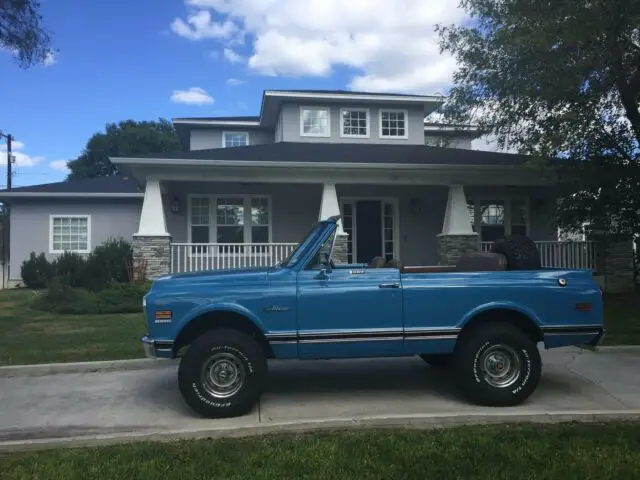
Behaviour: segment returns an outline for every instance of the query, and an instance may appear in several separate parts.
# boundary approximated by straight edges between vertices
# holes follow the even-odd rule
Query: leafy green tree
[[[51,52],[51,41],[48,33],[44,30],[40,9],[40,2],[36,0],[5,0],[0,2],[0,47],[13,52],[21,67],[26,68],[35,64],[42,64]]]
[[[160,153],[180,150],[180,145],[175,130],[171,122],[165,119],[160,119],[156,121],[140,121],[128,120],[107,124],[104,132],[95,133],[88,141],[84,150],[78,158],[69,162],[67,167],[71,170],[66,180],[71,180],[103,176],[118,175],[118,168],[109,159],[109,157],[128,156]]]
[[[640,0],[592,0],[588,2],[572,0],[461,0],[461,4],[473,21],[463,26],[438,26],[441,50],[452,54],[457,59],[458,67],[444,113],[449,121],[476,123],[495,139],[500,147],[532,155],[537,166],[550,169],[559,176],[557,220],[562,227],[576,229],[584,222],[590,222],[617,234],[627,236],[640,231],[640,176],[639,157],[640,133]]]

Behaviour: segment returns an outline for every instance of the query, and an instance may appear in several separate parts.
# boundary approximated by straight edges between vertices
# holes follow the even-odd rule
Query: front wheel
[[[239,331],[227,329],[221,329],[208,332],[198,337],[188,349],[179,366],[178,379],[179,387],[184,400],[194,411],[208,418],[218,418],[239,416],[248,413],[259,400],[265,384],[267,373],[267,362],[261,346],[251,337]]]
[[[536,344],[523,330],[508,324],[492,323],[479,326],[461,337],[456,348],[455,359],[456,376],[465,394],[475,403],[487,406],[513,406],[522,403],[535,391],[541,376],[541,358]]]

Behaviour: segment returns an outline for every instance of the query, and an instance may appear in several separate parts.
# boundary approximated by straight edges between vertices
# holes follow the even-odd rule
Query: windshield
[[[295,265],[299,261],[301,256],[306,249],[318,239],[325,229],[325,223],[317,223],[307,234],[302,242],[297,245],[292,252],[279,264],[284,267],[289,267]]]

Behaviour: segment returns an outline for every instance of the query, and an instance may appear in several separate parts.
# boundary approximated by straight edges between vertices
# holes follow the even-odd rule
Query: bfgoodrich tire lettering
[[[186,403],[196,412],[208,418],[218,418],[239,416],[248,413],[258,402],[264,388],[267,372],[266,358],[260,345],[251,337],[241,332],[230,329],[221,329],[208,332],[197,338],[188,349],[180,364],[178,375],[179,389]]]
[[[455,358],[456,376],[465,395],[475,403],[488,406],[513,406],[522,403],[536,390],[541,374],[541,359],[536,343],[523,331],[509,324],[493,323],[479,326],[464,334],[456,347]]]

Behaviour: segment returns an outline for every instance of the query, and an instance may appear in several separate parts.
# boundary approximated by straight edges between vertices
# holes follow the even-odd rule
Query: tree
[[[128,120],[107,124],[104,132],[95,133],[88,141],[84,150],[78,158],[69,162],[68,166],[70,173],[66,179],[70,180],[115,175],[119,173],[117,166],[110,161],[108,157],[128,156],[146,154],[153,154],[180,150],[180,145],[173,125],[167,119],[160,119],[156,121],[140,121]]]
[[[471,26],[437,26],[441,50],[453,54],[459,64],[444,114],[449,121],[476,123],[497,141],[499,146],[533,156],[535,165],[552,170],[559,178],[557,220],[562,227],[577,229],[585,222],[595,223],[625,237],[640,231],[640,109],[640,0],[631,0],[462,0],[461,5],[475,22]]]
[[[13,52],[21,67],[26,68],[32,65],[43,63],[51,52],[50,37],[43,27],[41,14],[39,14],[40,2],[36,0],[5,0],[0,2],[0,47]]]

